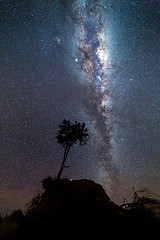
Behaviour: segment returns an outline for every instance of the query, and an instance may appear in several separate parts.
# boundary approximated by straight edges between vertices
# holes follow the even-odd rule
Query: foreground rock
[[[83,179],[85,180],[76,180],[72,181],[66,180],[54,181],[47,185],[43,194],[35,199],[35,203],[33,202],[25,217],[25,220],[18,231],[13,234],[9,239],[46,239],[44,240],[53,239],[97,240],[110,239],[108,240],[117,239],[138,239],[136,240],[145,239],[156,239],[157,234],[159,234],[159,223],[148,213],[139,209],[127,211],[113,203],[105,192],[101,185],[97,184],[93,181]]]

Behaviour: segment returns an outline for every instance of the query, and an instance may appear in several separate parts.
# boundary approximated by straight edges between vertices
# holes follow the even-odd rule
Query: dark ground
[[[24,216],[20,211],[13,214],[8,218],[8,223],[13,225],[12,230],[2,233],[2,228],[0,225],[0,239],[10,240],[43,239],[67,239],[86,240],[121,239],[140,240],[157,239],[160,234],[160,220],[148,209],[141,205],[133,206],[127,209],[120,207],[113,203],[105,192],[102,186],[90,180],[82,179],[84,180],[76,180],[72,181],[66,180],[53,181],[51,178],[47,178],[47,180],[42,182],[44,190],[42,194],[36,196],[30,204],[27,212]],[[2,220],[0,224],[4,225],[3,221],[7,220]]]

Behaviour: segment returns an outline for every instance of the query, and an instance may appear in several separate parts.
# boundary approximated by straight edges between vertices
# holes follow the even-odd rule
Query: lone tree
[[[78,141],[79,143],[79,145],[82,146],[86,144],[89,135],[88,134],[88,130],[85,126],[85,123],[82,123],[82,124],[76,121],[74,122],[76,123],[71,123],[71,122],[65,119],[64,119],[62,123],[59,126],[59,130],[56,137],[57,141],[64,149],[64,154],[62,164],[59,172],[57,178],[57,180],[59,180],[61,176],[63,169],[68,166],[65,166],[65,162],[67,158],[69,152],[72,145],[77,143]]]

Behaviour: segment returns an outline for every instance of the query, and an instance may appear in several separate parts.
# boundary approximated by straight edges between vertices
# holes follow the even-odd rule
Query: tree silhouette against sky
[[[89,134],[88,135],[88,130],[85,126],[85,123],[82,123],[82,124],[76,121],[74,122],[76,123],[72,123],[68,120],[64,119],[60,125],[59,126],[59,130],[56,137],[57,141],[64,149],[64,154],[63,159],[60,170],[57,177],[57,180],[59,180],[61,176],[62,172],[66,166],[65,165],[66,160],[71,147],[73,144],[77,144],[78,141],[79,143],[79,145],[81,146],[86,145]]]

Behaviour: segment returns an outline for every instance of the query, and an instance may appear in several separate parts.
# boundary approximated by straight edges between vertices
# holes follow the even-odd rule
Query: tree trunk
[[[61,176],[62,172],[64,168],[64,165],[68,155],[70,148],[70,146],[66,146],[64,150],[64,155],[61,167],[57,177],[57,180],[59,180]]]

